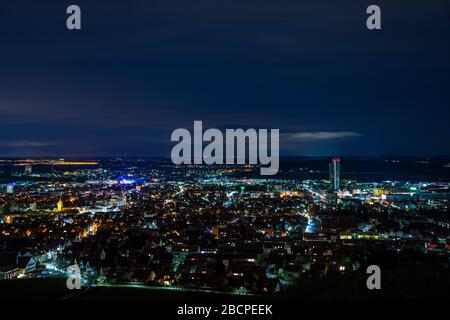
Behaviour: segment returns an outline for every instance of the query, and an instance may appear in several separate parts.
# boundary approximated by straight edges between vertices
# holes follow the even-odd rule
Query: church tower
[[[60,212],[63,210],[63,202],[61,198],[60,198],[58,202],[57,203],[57,211]]]

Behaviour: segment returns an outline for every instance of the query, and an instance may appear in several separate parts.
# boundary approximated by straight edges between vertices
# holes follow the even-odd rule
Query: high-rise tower
[[[340,186],[340,165],[341,159],[337,157],[334,157],[330,162],[329,166],[330,186],[330,190],[334,191],[338,191]]]

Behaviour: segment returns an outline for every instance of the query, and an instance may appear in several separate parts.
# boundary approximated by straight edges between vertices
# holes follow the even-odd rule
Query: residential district
[[[266,294],[292,290],[338,277],[364,272],[368,264],[389,263],[388,259],[409,266],[431,265],[435,269],[448,271],[450,246],[449,181],[390,181],[360,182],[346,178],[341,170],[345,160],[333,158],[326,160],[323,170],[327,175],[321,179],[300,179],[295,177],[266,179],[251,174],[258,170],[255,166],[176,166],[164,160],[108,159],[93,161],[37,160],[1,160],[0,171],[3,177],[0,189],[0,282],[32,278],[60,278],[68,276],[68,266],[79,266],[84,287],[135,285],[186,290],[207,290],[241,294]]]

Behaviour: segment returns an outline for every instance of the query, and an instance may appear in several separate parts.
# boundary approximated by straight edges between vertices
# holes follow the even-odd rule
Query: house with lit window
[[[20,274],[26,274],[35,271],[37,266],[37,260],[31,253],[27,253],[23,254],[23,255],[19,252],[16,258],[16,263],[19,270]]]

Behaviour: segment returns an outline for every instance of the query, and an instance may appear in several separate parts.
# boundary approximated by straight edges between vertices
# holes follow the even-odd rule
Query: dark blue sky
[[[100,0],[46,1],[0,0],[0,157],[21,156],[73,156],[144,155],[151,156],[168,155],[173,144],[169,142],[171,130],[181,127],[192,128],[193,120],[202,120],[206,126],[224,128],[250,127],[261,128],[278,128],[282,131],[281,153],[287,155],[381,155],[388,154],[411,155],[437,155],[450,153],[450,2],[446,0],[397,0],[393,1],[325,0],[219,0],[136,0],[126,1]],[[365,28],[366,9],[369,4],[378,4],[382,9],[382,31],[370,31]],[[66,6],[77,3],[82,9],[82,31],[66,30]]]

